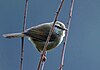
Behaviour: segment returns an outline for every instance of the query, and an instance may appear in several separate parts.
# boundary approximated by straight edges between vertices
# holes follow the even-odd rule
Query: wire
[[[68,37],[70,25],[71,24],[72,14],[74,4],[74,0],[71,0],[71,4],[70,9],[68,21],[67,23],[68,27],[68,31],[66,31],[65,41],[64,42],[61,55],[61,60],[59,70],[63,70],[62,69],[64,65],[64,59],[66,46]]]
[[[54,29],[55,23],[56,22],[61,9],[64,2],[64,0],[62,0],[59,6],[58,11],[57,11],[55,16],[53,25],[50,30],[49,34],[45,43],[43,51],[41,55],[40,59],[37,70],[40,70],[42,59],[43,55],[44,57],[46,52],[46,47],[48,46],[48,42],[49,42],[51,36]],[[45,63],[44,61],[43,63]],[[43,67],[42,66],[42,68],[43,68]]]
[[[21,40],[22,40],[21,47],[21,53],[20,66],[20,70],[22,70],[23,61],[24,55],[24,37],[22,37]],[[28,0],[26,0],[25,6],[24,15],[23,28],[23,33],[26,28],[26,19],[28,7]]]

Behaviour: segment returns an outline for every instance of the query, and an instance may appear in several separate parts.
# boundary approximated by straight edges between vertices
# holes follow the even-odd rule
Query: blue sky
[[[68,40],[66,51],[65,55],[64,68],[63,70],[100,70],[100,0],[75,0],[74,8],[73,13],[69,35]],[[1,0],[0,3],[0,70],[17,70],[19,69],[20,59],[21,43],[21,39],[7,39],[2,37],[2,34],[7,33],[20,32],[22,31],[23,19],[24,8],[25,0]],[[45,22],[49,22],[54,20],[54,17],[60,2],[62,1],[60,0],[29,0],[28,12],[27,17],[27,28],[28,28],[32,26],[40,24]],[[36,70],[37,68],[38,61],[40,57],[40,55],[38,52],[30,42],[25,38],[24,58],[24,61],[23,70]],[[57,48],[56,48],[48,53],[47,56],[47,60],[45,64],[45,70],[57,70],[59,66],[60,60],[61,49],[63,44],[62,44]],[[70,0],[65,0],[65,2],[61,11],[59,15],[58,20],[59,20],[66,24],[68,17],[69,10],[70,4]]]

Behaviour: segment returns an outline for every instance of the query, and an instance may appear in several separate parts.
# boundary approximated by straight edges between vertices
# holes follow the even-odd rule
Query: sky
[[[100,0],[75,0],[74,8],[73,11],[73,15],[71,23],[71,25],[68,38],[68,42],[66,48],[64,65],[63,70],[100,70]],[[0,0],[0,70],[19,70],[20,60],[21,44],[21,40],[20,38],[12,39],[7,39],[3,37],[2,38],[2,34],[9,33],[17,32],[21,32],[22,31],[23,19],[24,10],[25,0]],[[28,7],[27,22],[26,20],[27,26],[27,28],[40,24],[45,22],[49,22],[53,21],[57,10],[61,0],[29,0]],[[24,55],[23,70],[36,70],[40,56],[40,54],[36,49],[30,42],[27,38],[25,38]],[[61,50],[63,45],[63,41],[62,44],[58,47],[56,48],[47,53],[47,60],[45,64],[44,70],[56,70],[59,68],[60,62]],[[71,0],[65,0],[64,4],[59,15],[58,20],[63,22],[65,24],[67,23],[69,11]]]

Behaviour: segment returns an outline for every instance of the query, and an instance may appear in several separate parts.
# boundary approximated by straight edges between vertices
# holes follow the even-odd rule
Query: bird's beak
[[[63,28],[63,30],[68,31],[68,28]]]

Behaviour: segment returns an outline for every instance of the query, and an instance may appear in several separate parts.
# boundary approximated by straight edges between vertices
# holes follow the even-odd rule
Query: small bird
[[[2,35],[6,38],[12,38],[27,37],[34,45],[35,43],[35,46],[39,52],[42,52],[43,49],[46,41],[51,27],[52,27],[53,23],[54,22],[48,22],[50,23],[45,23],[35,26],[32,27],[27,29],[23,32],[19,33],[4,34]],[[63,23],[59,21],[56,21],[55,23],[54,30],[49,41],[48,45],[46,49],[46,51],[50,50],[58,46],[60,46],[58,45],[62,42],[64,35],[65,37],[65,32],[67,29]]]

